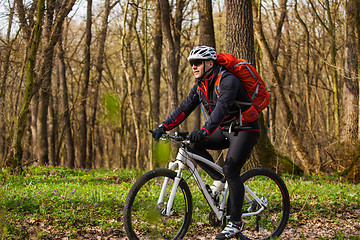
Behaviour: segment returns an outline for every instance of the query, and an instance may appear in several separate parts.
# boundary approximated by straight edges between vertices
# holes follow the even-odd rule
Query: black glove
[[[165,127],[161,124],[160,126],[159,124],[159,128],[153,131],[152,134],[153,137],[155,141],[159,140],[159,139],[162,135],[166,133],[165,131],[166,131]]]
[[[189,137],[191,142],[199,142],[201,141],[206,137],[207,133],[206,131],[202,129],[203,130],[197,131],[192,131]]]

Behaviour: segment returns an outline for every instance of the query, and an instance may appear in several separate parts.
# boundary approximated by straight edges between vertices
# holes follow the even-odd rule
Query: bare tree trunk
[[[45,8],[45,4],[44,0],[38,0],[37,14],[31,37],[30,38],[30,46],[29,55],[27,60],[26,73],[26,80],[25,84],[26,86],[22,102],[22,106],[19,114],[16,120],[13,141],[13,151],[12,162],[11,164],[13,169],[15,169],[21,165],[23,151],[21,143],[22,138],[25,130],[30,101],[33,94],[34,78],[35,72],[34,74],[35,63],[37,55],[37,52],[40,41],[42,30],[42,26]]]
[[[93,134],[96,133],[95,128],[95,124],[96,120],[97,110],[99,94],[99,85],[101,81],[104,67],[103,66],[105,54],[105,45],[107,33],[108,23],[108,18],[111,10],[118,2],[117,0],[114,4],[110,5],[110,0],[105,0],[105,8],[104,14],[102,20],[102,25],[100,33],[100,37],[98,45],[98,54],[96,67],[97,73],[97,79],[94,85],[94,91],[95,93],[93,99],[94,99],[93,106],[93,111],[91,119],[91,124],[89,129],[88,154],[88,161],[87,168],[92,168],[95,159],[93,145]]]
[[[128,51],[129,57],[129,64],[132,70],[133,78],[132,83],[133,81],[133,89],[135,96],[134,107],[136,115],[137,124],[139,128],[140,137],[142,132],[141,130],[143,126],[140,120],[144,118],[142,115],[144,107],[144,104],[142,96],[143,83],[146,81],[144,77],[145,77],[145,67],[142,67],[140,72],[134,60],[134,55],[133,51]],[[136,7],[133,12],[134,12],[133,18],[129,28],[134,30],[129,33],[129,37],[134,34],[137,44],[138,50],[143,66],[145,66],[145,55],[142,42],[141,44],[141,38],[138,29],[139,12],[139,8]],[[139,157],[141,157],[141,153],[142,149],[139,149]],[[141,161],[144,159],[139,159]]]
[[[38,160],[38,140],[37,121],[38,117],[39,101],[39,94],[38,92],[33,95],[30,105],[31,119],[30,125],[31,135],[31,136],[32,156]]]
[[[253,22],[252,5],[252,1],[244,0],[225,0],[226,12],[226,47],[227,51],[235,55],[236,57],[245,59],[251,63],[255,63],[254,37],[253,30]]]
[[[136,143],[135,163],[135,167],[140,170],[140,129],[136,113],[133,87],[133,83],[130,79],[130,76],[128,70],[128,66],[127,62],[131,63],[132,65],[132,58],[131,51],[127,52],[125,44],[125,37],[127,36],[126,31],[126,17],[125,17],[123,23],[123,34],[121,40],[121,61],[124,71],[127,88],[127,89],[129,93],[129,99],[132,116],[132,119],[134,124]],[[129,4],[129,0],[128,0],[125,7],[125,11],[124,16],[127,16]],[[126,55],[130,58],[126,61]]]
[[[66,167],[70,168],[74,168],[75,164],[75,150],[73,136],[71,126],[70,113],[68,96],[68,92],[66,76],[66,70],[64,58],[64,51],[62,45],[62,37],[59,37],[58,54],[58,68],[60,85],[61,95],[62,114],[62,118],[64,122],[65,139],[66,153]]]
[[[120,114],[119,118],[120,126],[118,131],[119,135],[120,144],[119,145],[119,153],[120,166],[122,166],[122,168],[128,168],[129,166],[128,162],[126,160],[126,155],[125,151],[126,147],[125,143],[126,143],[125,131],[126,117],[125,108],[126,102],[128,95],[127,88],[125,88],[125,91],[123,96],[121,99],[120,109],[119,110]],[[122,78],[126,78],[126,75],[125,77]]]
[[[212,9],[212,1],[210,0],[199,0],[198,4],[199,14],[199,23],[200,37],[199,41],[200,45],[204,45],[209,46],[216,48],[215,37],[213,20]]]
[[[149,85],[148,65],[147,52],[147,27],[148,21],[146,20],[147,16],[147,10],[143,17],[143,26],[144,30],[140,31],[137,29],[139,16],[139,8],[135,8],[133,18],[131,23],[129,27],[134,30],[129,33],[129,38],[134,32],[137,42],[138,52],[142,61],[143,68],[140,69],[141,77],[137,77],[139,71],[134,60],[134,56],[133,51],[128,51],[128,61],[130,66],[132,70],[133,77],[132,84],[135,97],[133,102],[134,104],[135,115],[137,123],[139,130],[139,137],[142,138],[141,134],[144,133],[143,128],[147,129],[152,128],[152,119],[151,108],[151,99]],[[150,161],[145,161],[149,153],[151,157],[152,153],[147,152],[148,147],[138,148],[140,160],[139,158],[138,160],[141,168],[148,167],[148,163],[152,164],[152,157]],[[147,92],[147,96],[149,104],[149,111],[146,112],[144,108],[145,104],[142,97],[143,93],[143,85],[145,82],[145,88]],[[141,123],[141,119],[145,118],[149,119],[148,120],[146,126]],[[144,43],[142,43],[141,38],[140,32],[142,32],[144,37]],[[145,132],[146,136],[149,137],[150,142],[152,145],[151,136]],[[148,1],[145,1],[145,9],[147,9]],[[148,116],[142,116],[144,112]]]
[[[360,144],[358,144],[353,158],[349,166],[346,170],[345,172],[346,174],[346,179],[351,182],[353,182],[357,184],[360,183]]]
[[[144,33],[145,37],[144,44],[145,45],[144,50],[144,63],[145,77],[144,75],[146,87],[148,99],[149,109],[147,115],[148,113],[148,126],[147,124],[148,129],[153,129],[153,125],[152,104],[152,100],[150,87],[149,70],[148,49],[149,44],[148,41],[148,30],[147,32],[148,24],[148,13],[146,10],[145,15]],[[151,135],[149,135],[151,134],[147,135],[150,143],[149,153],[150,157],[149,162],[148,164],[150,169],[153,169],[154,165],[153,148],[153,143]],[[145,8],[148,9],[148,0],[145,0]]]
[[[51,90],[51,76],[53,64],[53,52],[54,48],[48,45],[50,41],[53,21],[54,17],[54,1],[52,0],[47,1],[47,5],[45,24],[45,33],[46,45],[45,49],[43,53],[43,64],[41,68],[40,74],[37,78],[42,79],[41,84],[39,95],[39,106],[37,124],[38,138],[38,154],[39,164],[42,165],[49,164],[49,155],[48,132],[48,117],[49,101]]]
[[[152,99],[153,105],[152,103],[153,109],[152,107],[153,113],[153,120],[155,124],[160,124],[159,120],[160,112],[160,89],[161,69],[162,47],[162,42],[161,19],[161,15],[159,2],[157,2],[156,13],[155,30],[154,34],[154,38],[153,57],[154,55],[152,66]]]
[[[51,90],[51,82],[53,63],[54,48],[59,39],[60,32],[63,24],[64,19],[72,8],[75,2],[75,0],[70,1],[65,3],[57,10],[56,18],[54,18],[55,8],[55,0],[47,1],[46,22],[45,31],[46,29],[46,40],[44,48],[43,57],[43,62],[40,68],[40,72],[38,76],[38,84],[40,87],[40,97],[38,117],[38,125],[37,129],[38,133],[38,143],[39,163],[42,165],[49,163],[48,118],[48,113],[50,100]],[[55,146],[55,143],[52,143],[53,147]]]
[[[54,92],[59,90],[58,86],[54,91],[51,91],[49,102],[49,110],[48,108],[49,114],[48,120],[49,128],[49,134],[48,138],[49,146],[49,165],[51,166],[55,166],[56,158],[57,134],[58,127],[57,114],[57,107],[56,94],[54,94]]]
[[[349,105],[354,104],[354,101],[356,101],[356,96],[359,96],[360,79],[359,75],[360,63],[360,38],[359,40],[360,32],[360,5],[359,1],[353,0],[348,0],[346,7],[347,21],[346,30],[346,48],[345,69],[344,96],[348,94],[350,95],[348,99],[346,99]],[[346,176],[348,180],[356,183],[360,183],[360,145],[358,142],[357,148],[350,164],[346,171],[347,176]],[[354,138],[354,134],[357,137],[355,132],[346,129],[351,127],[349,122],[349,126],[345,126],[344,132],[343,134],[348,136],[349,140]],[[351,117],[355,118],[359,123],[359,129],[360,127],[360,122],[359,111],[357,116],[352,116],[352,114],[345,108],[344,118]],[[356,133],[360,135],[360,131],[358,128]],[[354,93],[354,89],[356,86],[357,92]],[[352,99],[354,94],[355,96],[355,100]],[[356,125],[352,127],[356,130]],[[356,112],[353,107],[352,111]],[[360,102],[360,97],[357,101]],[[353,122],[353,119],[348,121]],[[355,87],[352,90],[351,87]],[[344,102],[345,105],[345,99]]]
[[[12,40],[10,40],[12,27],[13,23],[13,19],[15,6],[15,2],[14,4],[11,8],[10,6],[9,20],[6,38],[6,44],[8,45],[6,51],[4,59],[4,65],[2,69],[2,73],[0,89],[0,96],[1,104],[2,109],[3,109],[5,102],[5,96],[6,90],[5,92],[7,77],[8,77],[10,62],[10,58],[12,50],[12,46],[16,38]]]
[[[166,57],[168,69],[167,77],[169,88],[169,104],[168,113],[174,110],[178,105],[178,99],[177,95],[178,91],[178,73],[179,61],[180,39],[180,35],[182,19],[182,12],[184,5],[184,0],[178,0],[177,2],[174,25],[173,23],[174,28],[171,27],[170,7],[168,0],[159,0],[161,12],[162,29],[164,40],[166,52]]]
[[[277,23],[276,32],[273,50],[272,53],[274,57],[274,58],[276,62],[279,55],[279,51],[282,33],[283,26],[287,15],[287,0],[280,0],[279,3],[281,11],[281,14],[278,22]]]
[[[43,87],[42,90],[41,99],[39,103],[38,121],[37,123],[38,137],[37,135],[38,144],[37,142],[38,149],[37,154],[38,152],[38,161],[40,165],[44,165],[49,163],[48,155],[49,151],[48,146],[48,134],[47,119],[49,100],[49,96],[47,91],[49,91],[49,86],[43,86],[47,88],[46,91]]]
[[[2,73],[0,85],[0,129],[1,133],[0,140],[0,167],[3,167],[5,163],[5,159],[7,158],[7,153],[9,150],[9,144],[7,144],[8,141],[6,135],[10,132],[8,128],[7,130],[6,123],[7,119],[6,114],[7,110],[6,109],[6,101],[7,97],[6,90],[10,64],[10,57],[12,53],[12,49],[13,43],[17,40],[18,32],[16,35],[11,41],[11,33],[13,24],[13,20],[15,9],[15,3],[13,3],[13,7],[9,5],[10,10],[9,15],[8,26],[5,45],[6,45],[5,51],[4,64],[1,69]]]
[[[356,26],[356,14],[359,14],[359,11],[356,7],[357,3],[353,0],[348,0],[346,6],[346,29],[345,62],[345,72],[343,90],[343,98],[342,105],[343,113],[341,118],[342,120],[342,130],[340,138],[341,142],[347,146],[350,144],[351,146],[357,139],[358,131],[357,127],[358,117],[358,106],[357,108],[358,101],[357,97],[359,93],[358,79],[358,67],[359,65],[358,60],[357,43],[357,39],[356,28],[353,26]]]
[[[85,32],[85,42],[84,57],[85,55],[84,64],[84,76],[82,85],[80,106],[79,123],[79,128],[80,132],[79,139],[79,153],[80,167],[87,168],[87,137],[88,139],[87,130],[87,103],[88,91],[90,76],[91,61],[90,56],[91,41],[92,35],[91,31],[92,21],[92,0],[87,0],[87,16]]]

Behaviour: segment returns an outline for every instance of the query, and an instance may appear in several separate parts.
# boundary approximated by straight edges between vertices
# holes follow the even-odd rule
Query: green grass
[[[0,192],[0,239],[46,239],[47,235],[54,236],[54,234],[65,235],[72,238],[77,238],[91,229],[101,232],[111,229],[122,232],[122,210],[127,193],[132,184],[132,179],[136,179],[140,173],[136,173],[129,171],[112,171],[98,170],[94,171],[78,170],[73,170],[56,167],[31,167],[20,175],[11,175],[4,171],[0,172],[0,181],[1,185]]]
[[[340,217],[339,214],[344,213],[344,211],[350,211],[355,208],[356,209],[360,209],[360,201],[359,197],[360,193],[360,185],[354,185],[345,181],[341,176],[333,175],[317,174],[319,175],[313,175],[302,177],[296,177],[288,175],[283,176],[283,178],[287,184],[293,209],[305,212],[304,216],[311,216],[320,218],[323,217],[333,217],[335,220]]]
[[[121,170],[84,170],[80,169],[74,170],[57,167],[30,167],[20,175],[12,175],[5,170],[0,170],[0,239],[51,239],[58,238],[81,239],[87,236],[112,236],[120,238],[125,237],[122,220],[122,212],[126,196],[134,181],[145,172],[139,171]],[[347,183],[341,176],[320,174],[302,177],[287,175],[282,176],[288,187],[291,198],[292,211],[289,222],[290,226],[296,227],[311,221],[327,219],[335,224],[340,223],[352,217],[355,210],[360,209],[360,186]],[[194,180],[190,177],[187,181],[191,188],[194,203],[193,222],[198,224],[200,228],[207,229],[209,208],[199,190],[195,188]],[[336,239],[360,239],[356,236],[347,235],[339,229],[335,235]],[[195,234],[200,230],[193,224],[189,230],[189,234]],[[211,179],[204,176],[206,181],[211,185]],[[185,179],[189,176],[185,175]]]

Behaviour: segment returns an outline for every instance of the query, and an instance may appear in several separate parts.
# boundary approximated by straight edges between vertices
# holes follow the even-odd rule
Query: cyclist
[[[250,155],[253,148],[257,142],[260,134],[260,128],[258,120],[239,127],[240,109],[242,113],[249,108],[249,105],[238,105],[237,101],[251,103],[249,96],[239,80],[231,73],[216,63],[217,55],[214,48],[206,46],[197,46],[190,53],[188,58],[195,78],[195,83],[186,99],[171,113],[167,119],[159,125],[158,129],[153,131],[153,137],[156,141],[167,131],[172,129],[182,123],[196,107],[201,103],[209,115],[201,130],[192,131],[190,135],[190,139],[192,143],[189,150],[195,153],[213,161],[212,157],[205,149],[218,150],[228,148],[228,151],[223,168],[225,179],[221,174],[211,171],[199,161],[199,165],[204,168],[215,181],[211,188],[213,195],[222,190],[226,179],[229,185],[229,197],[231,206],[230,220],[226,227],[216,237],[216,239],[224,239],[233,237],[243,229],[244,224],[241,218],[244,195],[245,190],[242,182],[240,178],[240,173],[241,169]],[[218,96],[214,85],[216,78],[221,73],[221,80],[219,84],[221,91]]]

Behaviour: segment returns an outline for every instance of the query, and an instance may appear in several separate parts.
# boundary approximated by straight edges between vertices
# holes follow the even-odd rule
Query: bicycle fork
[[[169,169],[173,170],[176,164],[177,165],[178,165],[177,175],[174,179],[174,181],[171,192],[168,200],[166,204],[165,202],[166,208],[162,210],[162,214],[163,214],[170,217],[173,212],[172,207],[175,197],[176,192],[182,177],[182,170],[184,166],[181,162],[175,161],[177,162],[170,162],[169,165]],[[171,180],[167,177],[165,177],[157,204],[158,206],[163,203],[166,195],[166,189],[168,188],[169,180]]]

